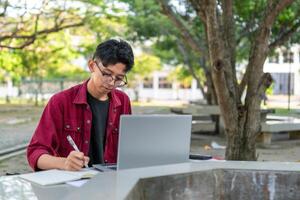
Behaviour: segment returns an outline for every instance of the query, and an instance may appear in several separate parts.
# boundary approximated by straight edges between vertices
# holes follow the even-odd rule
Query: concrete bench
[[[214,106],[208,105],[201,105],[203,106],[197,105],[188,105],[190,106],[180,108],[178,107],[174,107],[170,108],[170,111],[177,114],[188,114],[197,115],[201,114],[210,115],[220,115],[220,110],[218,106],[212,105]]]
[[[215,132],[216,127],[216,123],[212,121],[202,120],[193,120],[192,123],[192,133],[207,132]]]
[[[219,133],[219,121],[220,111],[218,106],[212,105],[214,106],[206,105],[194,105],[192,104],[185,107],[180,108],[176,107],[170,108],[170,112],[177,114],[191,114],[193,118],[194,123],[193,121],[192,131],[193,133],[198,132],[212,132]]]
[[[257,138],[257,142],[259,142],[265,144],[271,144],[272,139],[272,135],[275,133],[286,132],[289,134],[289,139],[300,139],[300,119],[292,117],[274,116],[268,116],[266,122],[262,122],[261,125],[261,132],[259,136]]]

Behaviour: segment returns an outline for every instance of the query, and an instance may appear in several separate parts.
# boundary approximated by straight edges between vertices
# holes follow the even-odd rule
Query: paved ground
[[[27,107],[21,106],[13,107],[0,105],[0,150],[17,145],[17,144],[28,143],[39,119],[43,108],[39,107]],[[277,141],[272,142],[272,145],[266,147],[258,145],[257,152],[259,156],[258,159],[262,161],[300,161],[300,140],[294,140],[280,139]],[[221,158],[224,158],[224,149],[220,149],[212,148],[212,141],[222,146],[226,145],[224,137],[217,136],[209,134],[194,134],[192,137],[191,152],[204,155],[206,154]],[[0,162],[0,175],[4,175],[7,173],[23,173],[31,171],[26,161],[25,152],[20,155]],[[157,104],[161,106],[150,106],[146,104],[142,106],[133,106],[133,113],[137,114],[146,113],[169,113],[169,109],[168,106],[178,105],[173,103],[172,104],[168,103],[163,105],[159,103]]]
[[[0,108],[0,151],[7,148],[15,146],[15,145],[27,143],[31,136],[35,128],[42,111],[42,107],[20,106],[7,106],[1,105]]]

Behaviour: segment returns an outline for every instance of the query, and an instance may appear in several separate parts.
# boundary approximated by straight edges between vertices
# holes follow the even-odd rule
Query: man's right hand
[[[75,171],[81,170],[86,163],[87,165],[89,161],[89,157],[85,156],[84,155],[82,152],[75,151],[71,151],[68,156],[65,160],[64,165],[64,170]]]

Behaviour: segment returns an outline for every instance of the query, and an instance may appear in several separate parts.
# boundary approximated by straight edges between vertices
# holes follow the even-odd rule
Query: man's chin
[[[111,92],[113,89],[114,88],[103,87],[107,92]]]

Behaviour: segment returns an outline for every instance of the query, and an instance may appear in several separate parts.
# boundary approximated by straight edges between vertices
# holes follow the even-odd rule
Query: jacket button
[[[87,120],[87,122],[89,125],[91,121],[89,120]]]
[[[89,143],[88,140],[85,140],[85,144],[88,144]]]
[[[80,127],[77,127],[77,131],[80,131]]]
[[[109,124],[111,127],[113,123],[111,122],[109,122]]]
[[[66,125],[66,128],[69,129],[70,127],[70,125]]]
[[[113,112],[116,112],[116,109],[113,109]]]
[[[115,131],[118,131],[118,128],[115,128]]]

